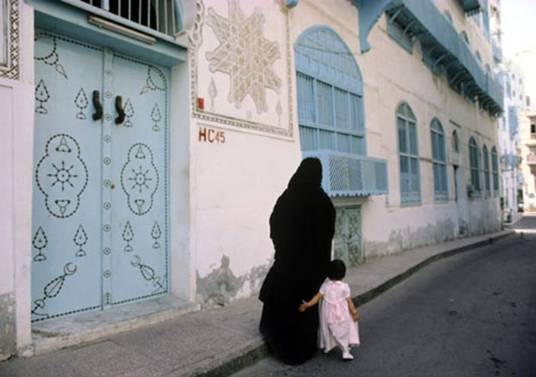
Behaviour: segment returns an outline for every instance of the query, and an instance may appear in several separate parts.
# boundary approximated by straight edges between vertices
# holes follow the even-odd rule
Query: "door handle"
[[[118,115],[115,119],[115,125],[119,125],[123,123],[125,119],[125,110],[124,112],[122,97],[120,96],[116,96],[115,101],[115,105],[116,111]]]
[[[96,121],[102,119],[103,115],[103,109],[102,105],[100,101],[100,93],[98,90],[94,90],[92,96],[92,100],[95,111],[92,115],[93,120]]]

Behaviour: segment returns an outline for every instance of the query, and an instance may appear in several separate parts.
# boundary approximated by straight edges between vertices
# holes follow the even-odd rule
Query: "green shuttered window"
[[[400,182],[401,204],[417,204],[421,202],[420,189],[420,183],[419,162],[417,138],[416,119],[412,110],[406,103],[402,103],[398,108],[396,114],[398,137],[400,172]]]
[[[431,125],[432,158],[434,182],[434,198],[438,201],[444,201],[448,200],[447,168],[446,162],[445,139],[443,128],[439,120],[433,118]]]
[[[472,136],[469,141],[469,157],[471,177],[471,182],[473,189],[473,196],[477,196],[480,195],[481,188],[480,177],[480,152],[477,144],[474,138]]]

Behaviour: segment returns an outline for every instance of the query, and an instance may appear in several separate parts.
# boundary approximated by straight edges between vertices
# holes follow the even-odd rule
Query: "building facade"
[[[530,109],[520,113],[520,133],[521,155],[522,163],[521,161],[522,180],[522,207],[525,212],[536,212],[536,111],[530,110]]]
[[[521,153],[519,123],[520,115],[526,110],[528,99],[525,93],[525,81],[521,69],[512,61],[503,58],[502,40],[503,30],[501,24],[502,18],[500,0],[490,0],[490,25],[493,56],[497,74],[504,90],[504,113],[499,120],[498,130],[500,157],[500,167],[502,180],[501,191],[501,206],[503,210],[503,220],[507,223],[516,222],[522,214],[519,210],[519,200],[522,190],[523,178],[519,166],[521,162]]]
[[[498,120],[503,108],[502,89],[496,78],[489,27],[490,6],[486,1],[325,1],[163,0],[103,1],[95,0],[7,0],[2,3],[2,60],[0,84],[4,172],[2,228],[2,261],[9,269],[0,279],[0,355],[31,354],[37,348],[30,335],[44,324],[164,297],[185,307],[224,305],[238,298],[255,295],[274,257],[267,221],[274,205],[303,156],[317,156],[323,163],[323,186],[338,208],[333,254],[354,265],[373,258],[465,236],[487,233],[501,229]]]

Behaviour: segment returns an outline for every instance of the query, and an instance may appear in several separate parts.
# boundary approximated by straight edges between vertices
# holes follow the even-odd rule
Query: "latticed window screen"
[[[490,184],[490,166],[488,149],[487,148],[485,144],[483,147],[483,166],[484,180],[484,184],[485,190],[489,193],[491,189]]]
[[[398,107],[396,115],[397,123],[399,151],[400,165],[400,190],[402,203],[416,203],[420,202],[420,184],[419,163],[417,138],[416,119],[412,110],[405,102]]]
[[[445,138],[443,128],[438,120],[434,119],[431,124],[432,157],[433,165],[434,187],[435,200],[444,200],[448,199],[447,171],[445,145]]]
[[[497,194],[499,189],[499,180],[498,163],[498,159],[497,152],[495,147],[493,147],[491,153],[492,166],[493,182],[493,188],[495,192],[495,194]]]
[[[180,31],[177,26],[177,12],[176,5],[174,0],[78,0],[79,2],[88,4],[101,9],[130,22],[153,30],[168,36],[172,36]]]
[[[480,155],[478,146],[474,138],[472,136],[469,141],[469,157],[471,177],[471,182],[473,189],[475,193],[479,193],[481,189],[480,182]]]
[[[328,150],[356,154],[362,154],[366,153],[365,143],[361,77],[357,65],[351,52],[336,33],[327,28],[315,27],[304,33],[298,40],[295,47],[296,51],[297,92],[301,147],[303,151]]]

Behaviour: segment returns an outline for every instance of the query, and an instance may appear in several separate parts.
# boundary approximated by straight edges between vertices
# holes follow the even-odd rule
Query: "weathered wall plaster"
[[[248,273],[237,277],[230,268],[230,258],[224,254],[221,259],[221,264],[202,279],[197,273],[198,302],[205,307],[223,306],[229,303],[238,297],[250,296],[258,292],[262,282],[268,271],[270,264],[253,267]]]
[[[15,312],[15,299],[14,294],[5,294],[0,296],[0,361],[8,358],[16,352]]]

